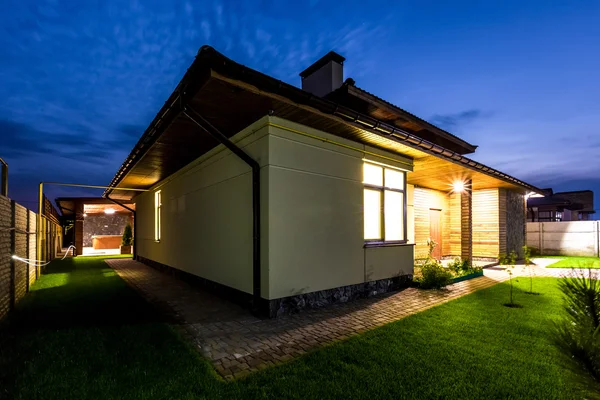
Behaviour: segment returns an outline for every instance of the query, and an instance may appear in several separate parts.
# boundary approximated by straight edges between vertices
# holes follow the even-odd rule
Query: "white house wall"
[[[231,139],[261,165],[261,293],[263,298],[274,299],[413,273],[413,245],[364,249],[363,194],[363,163],[365,159],[412,170],[410,159],[363,145],[275,117],[264,117],[236,135]],[[156,185],[150,191],[136,197],[137,239],[137,255],[248,293],[252,293],[252,204],[251,171],[249,167],[221,145]],[[161,189],[163,207],[161,241],[154,241],[154,192]],[[343,144],[353,149],[305,136],[301,132]],[[413,229],[409,228],[411,238]]]
[[[252,192],[250,167],[221,145],[193,162],[157,185],[150,191],[135,198],[137,223],[137,255],[239,290],[248,293],[252,293]],[[232,139],[262,165],[268,162],[268,137],[266,128],[253,132],[262,125],[257,122],[238,134]],[[162,230],[160,243],[154,240],[154,192],[161,189],[162,201]],[[268,280],[264,280],[263,290],[268,291]]]
[[[383,163],[400,165],[406,167],[410,160],[390,153],[384,152],[288,121],[272,117],[269,132],[269,299],[273,299],[387,278],[413,273],[413,246],[404,246],[364,249],[363,194],[363,158]],[[348,147],[333,144],[297,133],[299,132],[333,141]]]

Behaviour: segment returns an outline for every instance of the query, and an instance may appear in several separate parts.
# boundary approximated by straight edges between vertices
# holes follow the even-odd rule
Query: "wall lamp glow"
[[[108,208],[104,210],[104,213],[108,215],[111,215],[115,213],[115,210],[111,208]]]
[[[83,213],[83,217],[87,217],[87,213]]]
[[[464,191],[465,189],[465,184],[463,181],[457,180],[452,184],[453,190],[456,193],[460,193]]]

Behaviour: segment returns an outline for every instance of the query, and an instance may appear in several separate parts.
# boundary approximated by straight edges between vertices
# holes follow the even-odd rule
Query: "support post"
[[[41,264],[42,258],[42,247],[41,245],[42,237],[43,199],[43,182],[40,182],[39,186],[38,201],[38,211],[36,229],[36,240],[37,244],[36,249],[37,257],[38,264]],[[38,279],[40,275],[40,269],[36,264],[36,279]]]
[[[465,182],[464,189],[461,193],[460,203],[461,201],[461,259],[471,262],[473,257],[472,212],[472,180],[470,179]]]
[[[16,248],[16,232],[17,234],[16,225],[16,202],[13,200],[11,200],[11,222],[10,245],[10,252],[11,256],[10,260],[10,286],[9,290],[10,292],[10,310],[14,309],[16,302],[16,260],[11,257],[15,254]]]
[[[31,240],[30,236],[31,236],[29,231],[30,227],[30,211],[28,208],[26,211],[27,218],[26,216],[26,229],[25,229],[27,233],[26,236],[26,258],[30,260],[32,256],[30,250],[30,240]],[[30,262],[26,263],[26,292],[28,293],[30,289]]]

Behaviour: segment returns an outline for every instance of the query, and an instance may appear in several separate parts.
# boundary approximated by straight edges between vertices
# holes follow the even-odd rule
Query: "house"
[[[553,193],[552,189],[543,189],[545,196],[532,196],[527,199],[527,222],[551,222],[592,220],[595,212],[593,193],[591,190],[587,190]]]
[[[464,156],[475,151],[477,147],[357,87],[352,79],[343,80],[343,57],[332,51],[302,72],[302,90],[237,63],[205,45],[114,177],[109,187],[148,189],[145,193],[107,190],[104,195],[136,203],[134,253],[137,260],[156,267],[175,271],[243,304],[251,304],[255,310],[272,317],[292,309],[317,306],[395,289],[411,282],[415,258],[427,257],[429,237],[437,243],[433,256],[496,260],[501,252],[519,251],[525,242],[525,195],[541,189]]]

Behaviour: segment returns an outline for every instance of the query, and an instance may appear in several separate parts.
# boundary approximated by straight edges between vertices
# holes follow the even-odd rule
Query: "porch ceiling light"
[[[115,209],[111,208],[108,208],[104,210],[104,213],[108,215],[114,214],[115,213]]]
[[[463,192],[465,188],[465,184],[463,181],[459,180],[453,182],[452,186],[453,188],[453,192],[458,193],[459,193]]]

